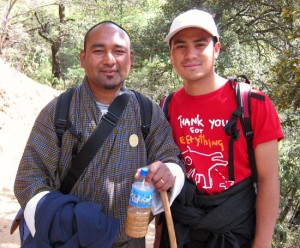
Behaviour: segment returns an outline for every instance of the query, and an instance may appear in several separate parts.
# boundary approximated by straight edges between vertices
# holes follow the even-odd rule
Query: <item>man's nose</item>
[[[188,47],[186,50],[185,55],[185,59],[189,59],[188,60],[196,58],[198,53],[197,51],[198,50],[192,47]]]
[[[109,52],[106,52],[103,57],[103,64],[107,64],[112,65],[110,64],[115,64],[116,61],[114,56],[113,53]]]

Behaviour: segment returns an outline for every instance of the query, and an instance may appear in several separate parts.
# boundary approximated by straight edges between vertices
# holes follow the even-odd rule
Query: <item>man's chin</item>
[[[106,90],[115,90],[119,87],[115,86],[104,86],[103,88]]]
[[[123,84],[123,82],[119,82],[121,83],[113,84],[106,84],[102,87],[106,90],[115,90],[120,88]]]

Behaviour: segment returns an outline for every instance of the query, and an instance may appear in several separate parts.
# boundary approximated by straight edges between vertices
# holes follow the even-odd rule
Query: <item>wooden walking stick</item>
[[[176,236],[175,233],[173,221],[170,209],[170,206],[168,198],[166,191],[164,191],[160,192],[160,193],[163,204],[165,214],[167,225],[169,237],[170,245],[171,248],[177,248]]]

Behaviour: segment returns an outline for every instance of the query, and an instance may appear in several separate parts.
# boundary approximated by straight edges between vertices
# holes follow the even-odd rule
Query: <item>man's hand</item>
[[[149,165],[149,168],[148,173],[146,178],[146,182],[151,182],[155,188],[158,192],[165,191],[174,186],[175,180],[175,178],[167,166],[163,163],[159,161],[157,161]],[[139,169],[135,177],[138,178],[139,176]]]

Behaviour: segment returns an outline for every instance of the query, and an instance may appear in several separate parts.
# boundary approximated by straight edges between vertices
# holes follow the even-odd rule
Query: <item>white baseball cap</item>
[[[202,29],[206,31],[219,39],[219,36],[215,22],[212,16],[207,12],[200,10],[196,9],[192,9],[181,14],[174,19],[170,28],[169,34],[165,37],[164,41],[168,43],[174,35],[178,32],[182,30],[190,27],[194,27]]]

